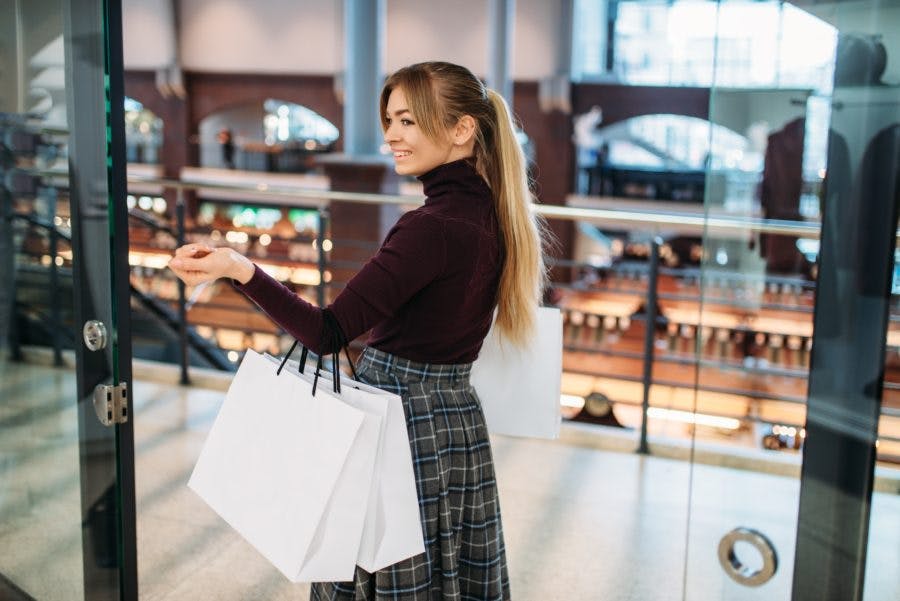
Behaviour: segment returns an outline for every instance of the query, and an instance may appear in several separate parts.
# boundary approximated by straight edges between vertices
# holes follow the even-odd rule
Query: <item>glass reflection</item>
[[[885,58],[896,51],[900,11],[879,1],[757,8],[768,31],[781,33],[774,48],[792,49],[790,53],[776,52],[771,79],[733,79],[728,54],[734,48],[730,12],[747,10],[748,2],[721,2],[716,32],[724,63],[716,62],[709,120],[744,134],[761,159],[738,166],[731,160],[711,160],[707,171],[705,209],[709,218],[763,219],[791,227],[791,233],[747,230],[730,234],[709,222],[703,240],[700,327],[711,330],[710,338],[697,336],[695,351],[698,361],[695,412],[705,412],[710,405],[709,389],[721,386],[725,375],[746,396],[744,422],[758,445],[778,455],[779,475],[747,475],[741,489],[718,486],[714,469],[694,465],[685,589],[685,599],[845,599],[864,589],[866,601],[895,599],[900,589],[894,570],[900,550],[900,531],[888,512],[897,507],[897,496],[881,493],[877,471],[870,515],[865,494],[867,444],[883,466],[895,464],[896,362],[896,301],[892,302],[886,337],[875,334],[884,306],[875,291],[895,253],[893,234],[880,251],[873,232],[895,227],[889,216],[895,213],[898,154],[895,144],[900,123],[900,72]],[[745,586],[725,575],[711,553],[725,533],[738,526],[756,529],[773,541],[780,565],[771,580],[758,588]],[[711,343],[723,328],[744,353],[741,371],[728,373]],[[743,150],[712,128],[713,146],[735,156]],[[866,564],[866,582],[820,574],[851,574],[856,561]],[[881,369],[876,358],[887,338],[886,367]],[[884,377],[883,402],[870,379]],[[860,436],[851,443],[840,438],[849,427]],[[830,537],[835,528],[848,529],[838,542]],[[741,549],[742,560],[756,561],[755,552]],[[868,530],[868,551],[849,541],[861,541]],[[706,448],[698,430],[694,451]],[[725,509],[714,514],[703,510],[712,505]],[[747,15],[748,31],[758,22]],[[831,435],[835,443],[821,443]]]
[[[17,3],[5,11],[0,28],[0,46],[19,51],[0,53],[0,78],[0,227],[0,329],[0,564],[0,599],[18,589],[35,598],[62,601],[84,599],[79,448],[76,381],[72,353],[75,339],[71,232],[72,222],[67,184],[68,145],[62,3]],[[48,579],[48,566],[52,566],[53,577]]]

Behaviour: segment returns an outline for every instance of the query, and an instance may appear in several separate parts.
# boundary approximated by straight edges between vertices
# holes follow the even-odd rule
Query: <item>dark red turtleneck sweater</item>
[[[490,326],[502,266],[500,237],[491,191],[466,159],[438,166],[420,177],[426,197],[425,205],[402,216],[388,234],[380,249],[351,280],[328,308],[335,317],[348,341],[371,329],[367,345],[412,361],[444,364],[469,363],[476,358]],[[237,287],[289,333],[315,352],[333,350],[322,347],[323,341],[332,339],[321,309],[309,304],[257,267],[251,281]]]

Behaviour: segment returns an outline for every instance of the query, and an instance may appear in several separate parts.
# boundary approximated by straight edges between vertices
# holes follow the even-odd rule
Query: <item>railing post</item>
[[[325,292],[326,288],[325,273],[327,265],[327,259],[325,245],[326,233],[328,228],[329,212],[327,208],[320,208],[318,211],[318,225],[316,245],[317,245],[317,263],[319,275],[319,283],[317,287],[317,303],[319,307],[324,307],[326,303],[326,297]]]
[[[2,220],[0,224],[0,275],[8,279],[5,283],[4,292],[0,292],[0,302],[6,302],[4,306],[0,307],[0,336],[7,339],[0,339],[0,353],[7,342],[9,346],[9,360],[19,362],[23,361],[18,320],[16,266],[15,225],[13,221],[14,217],[13,200],[11,193],[0,184],[0,216]],[[8,324],[8,329],[4,329],[4,323]]]
[[[178,285],[179,330],[180,354],[180,362],[181,372],[180,383],[183,385],[189,385],[190,381],[188,369],[188,352],[185,283],[179,278]],[[177,246],[180,247],[185,244],[185,212],[184,192],[183,188],[178,187],[176,191],[176,220]]]
[[[648,287],[645,310],[645,335],[644,342],[643,391],[640,440],[637,452],[643,454],[649,454],[649,448],[647,440],[647,425],[649,406],[649,396],[652,383],[652,374],[655,346],[655,333],[657,317],[658,268],[659,252],[661,241],[659,237],[655,236],[651,239],[650,248]]]
[[[58,232],[56,223],[57,211],[57,195],[54,189],[50,188],[47,192],[48,197],[49,221],[50,226],[49,233],[49,252],[51,259],[49,276],[50,280],[49,290],[50,296],[51,326],[52,332],[54,365],[58,367],[63,366],[61,334],[61,316],[59,286],[59,268],[57,264],[58,250]]]

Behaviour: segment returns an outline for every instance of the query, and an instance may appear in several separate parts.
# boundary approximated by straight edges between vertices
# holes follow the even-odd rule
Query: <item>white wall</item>
[[[124,64],[127,69],[140,70],[154,70],[171,64],[174,56],[174,35],[172,20],[171,0],[124,0],[123,5],[123,54]]]
[[[386,45],[387,49],[386,69],[389,73],[407,64],[430,60],[443,60],[464,65],[480,76],[486,77],[488,69],[489,37],[492,33],[487,0],[388,0]],[[513,47],[510,67],[513,80],[538,80],[553,74],[555,70],[560,23],[560,0],[515,0]]]
[[[186,70],[217,72],[333,74],[342,68],[342,0],[181,0],[181,29],[182,66]]]
[[[387,0],[386,59],[385,66],[388,73],[408,64],[431,60],[454,62],[465,66],[478,75],[486,76],[488,68],[488,2],[484,0],[423,1],[419,0]]]
[[[181,0],[181,60],[183,69],[212,72],[335,74],[343,69],[343,0]],[[490,27],[487,0],[387,0],[385,67],[388,73],[410,63],[428,60],[444,60],[463,64],[481,76],[487,76]],[[555,68],[559,30],[559,0],[516,0],[515,26],[511,70],[514,80],[537,80],[552,74]],[[169,0],[123,0],[125,63],[126,69],[154,69],[168,64],[175,52],[170,36]]]
[[[572,40],[560,40],[561,14],[560,0],[516,0],[516,19],[512,70],[513,80],[539,80],[554,74],[556,67],[556,58],[560,51],[567,52]]]

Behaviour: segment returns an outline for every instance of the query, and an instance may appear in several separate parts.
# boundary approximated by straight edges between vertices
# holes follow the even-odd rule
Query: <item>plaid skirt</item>
[[[373,573],[357,568],[353,582],[313,583],[310,595],[311,601],[355,600],[402,601],[503,601],[510,598],[502,527],[491,450],[480,402],[469,382],[471,364],[441,365],[412,362],[368,347],[359,359],[357,371],[362,381],[401,396],[406,416],[425,542],[425,553]]]

